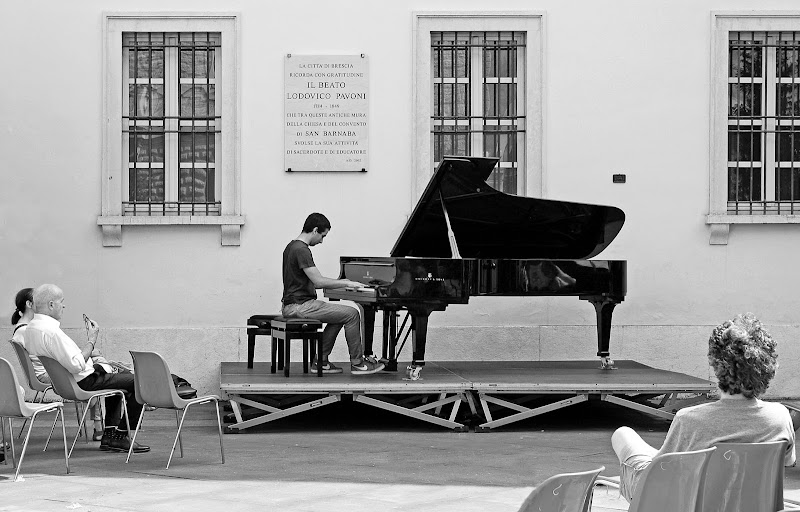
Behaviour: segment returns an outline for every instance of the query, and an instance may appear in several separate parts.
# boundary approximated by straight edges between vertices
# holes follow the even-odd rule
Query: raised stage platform
[[[289,379],[280,372],[271,374],[269,363],[258,362],[249,370],[245,362],[222,362],[220,368],[220,386],[230,399],[236,422],[226,427],[227,433],[238,433],[250,427],[340,401],[343,395],[351,395],[353,400],[458,431],[468,431],[465,417],[473,423],[479,417],[476,431],[485,431],[592,399],[602,400],[665,418],[671,418],[678,409],[704,401],[715,386],[712,382],[676,372],[661,370],[628,360],[616,361],[617,370],[601,370],[597,360],[587,361],[554,361],[428,362],[420,380],[405,380],[405,372],[384,372],[375,375],[353,376],[345,369],[344,373],[317,377],[315,373],[302,374],[302,363],[292,363]],[[242,406],[253,408],[243,412]]]

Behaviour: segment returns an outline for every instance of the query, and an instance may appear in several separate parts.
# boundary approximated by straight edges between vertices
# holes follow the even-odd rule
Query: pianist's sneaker
[[[333,374],[342,373],[343,369],[334,365],[333,363],[327,362],[322,365],[322,374]],[[317,362],[313,362],[311,366],[311,372],[316,374],[317,370]]]
[[[368,358],[363,358],[361,364],[351,364],[351,375],[364,375],[373,374],[381,371],[386,366],[382,363],[372,361]]]

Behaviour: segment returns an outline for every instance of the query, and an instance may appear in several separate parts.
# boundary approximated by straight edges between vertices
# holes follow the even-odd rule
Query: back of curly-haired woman
[[[632,499],[641,474],[657,454],[705,449],[722,442],[761,442],[787,440],[788,446],[784,460],[785,466],[795,465],[795,433],[789,411],[782,404],[762,401],[758,397],[765,392],[777,369],[776,343],[754,315],[747,313],[715,327],[709,340],[708,360],[718,380],[720,400],[682,409],[677,412],[661,448],[657,449],[651,446],[629,427],[621,427],[612,434],[612,446],[620,462],[620,492],[628,501]]]

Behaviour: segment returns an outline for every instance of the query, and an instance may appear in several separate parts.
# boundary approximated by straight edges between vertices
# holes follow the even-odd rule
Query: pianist
[[[312,361],[312,373],[317,371],[317,364],[322,364],[322,373],[342,373],[342,369],[331,363],[328,359],[340,330],[344,326],[346,340],[350,354],[351,374],[356,375],[375,374],[385,367],[372,356],[365,357],[361,333],[361,323],[358,310],[350,306],[317,300],[316,289],[355,288],[365,287],[362,283],[343,279],[334,279],[323,276],[315,265],[310,248],[321,243],[328,234],[331,226],[329,220],[321,213],[312,213],[307,218],[299,235],[287,245],[283,253],[283,278],[282,315],[287,318],[311,318],[327,323],[323,332],[321,361]]]
[[[722,442],[743,442],[748,443],[787,440],[788,446],[784,458],[784,466],[795,465],[795,434],[789,411],[781,403],[761,401],[758,396],[764,393],[775,374],[777,364],[774,340],[750,312],[716,327],[709,340],[708,360],[718,379],[720,397],[718,401],[681,409],[677,412],[660,451],[651,446],[629,427],[621,427],[612,435],[612,446],[621,463],[620,493],[631,502],[642,473],[656,454],[706,449]]]

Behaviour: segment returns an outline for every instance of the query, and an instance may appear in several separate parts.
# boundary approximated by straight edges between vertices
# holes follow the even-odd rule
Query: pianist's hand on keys
[[[369,289],[369,287],[368,287],[362,283],[348,280],[344,280],[345,284],[345,289],[351,291],[360,291],[363,289]]]

